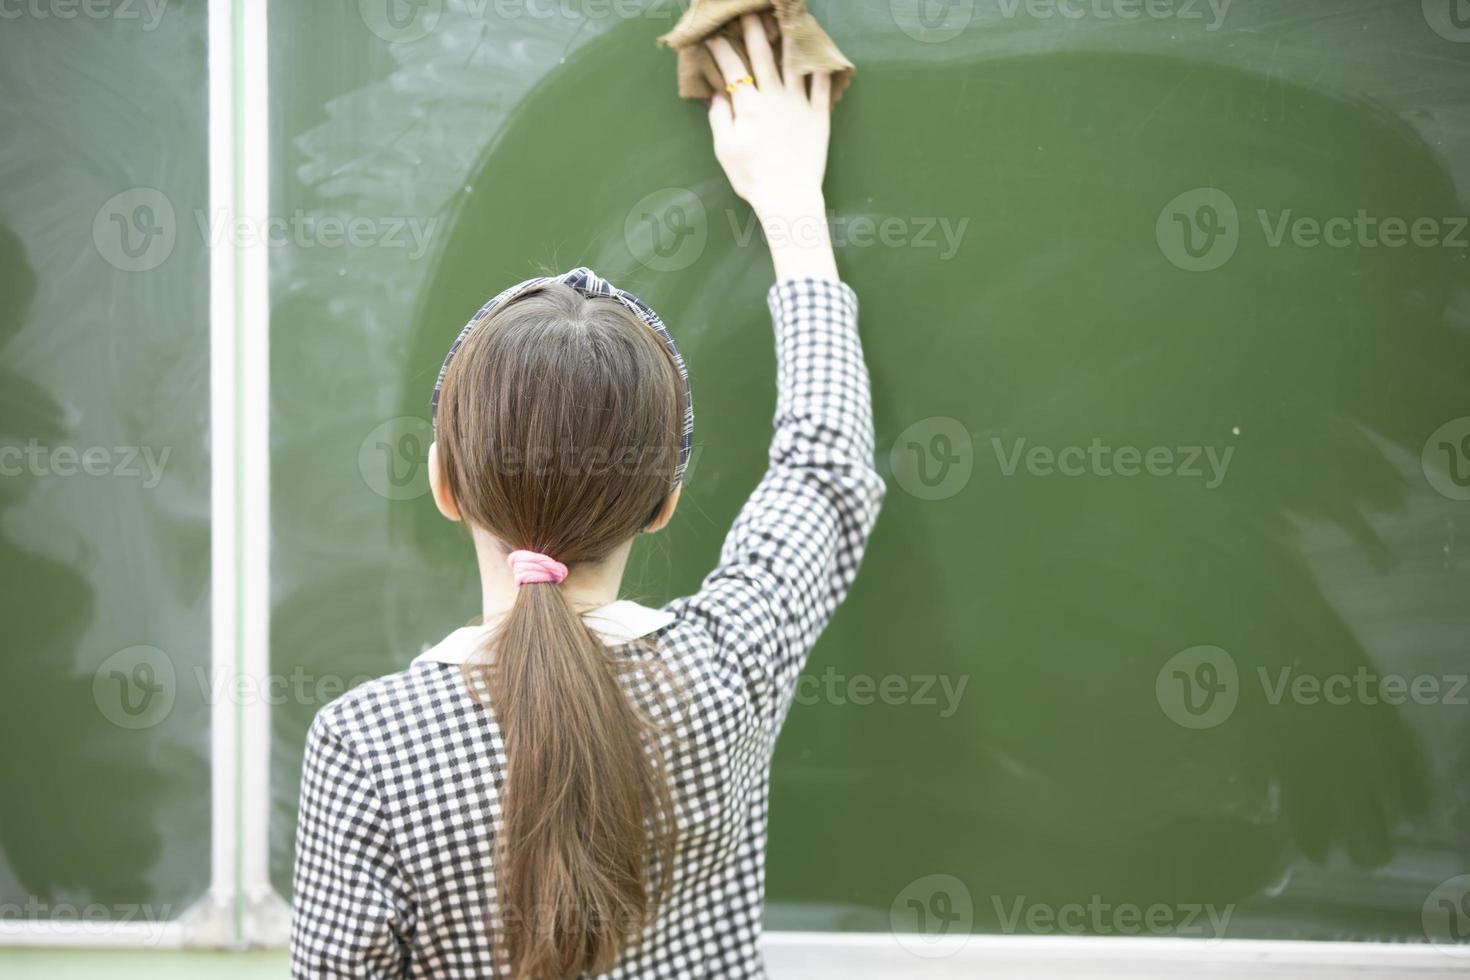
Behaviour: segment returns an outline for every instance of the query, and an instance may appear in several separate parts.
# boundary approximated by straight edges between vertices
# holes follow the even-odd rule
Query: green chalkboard
[[[208,885],[210,844],[210,561],[208,256],[194,218],[208,213],[205,12],[202,5],[72,5],[8,7],[0,29],[0,382],[0,612],[6,680],[0,686],[0,902],[7,922],[91,917],[136,922],[175,918]]]
[[[768,920],[773,929],[929,929],[925,914],[980,932],[1128,932],[1109,916],[1047,923],[1032,907],[1163,905],[1154,933],[1310,939],[1435,939],[1440,884],[1470,870],[1470,711],[1455,679],[1469,670],[1470,322],[1462,185],[1470,176],[1470,48],[1412,3],[1296,3],[1174,7],[1175,17],[1064,17],[1033,4],[813,4],[861,72],[838,113],[828,194],[844,274],[861,296],[888,500],[858,586],[815,652],[779,749],[774,775]],[[489,293],[537,271],[587,264],[648,299],[671,324],[691,363],[699,453],[673,528],[635,552],[629,594],[653,602],[695,588],[762,465],[773,403],[771,342],[763,300],[771,273],[756,229],[715,168],[700,107],[673,99],[671,58],[652,45],[674,11],[658,3],[639,16],[532,15],[450,4],[392,24],[344,6],[273,4],[278,208],[368,221],[358,246],[291,245],[273,256],[274,664],[336,682],[391,671],[476,613],[477,588],[466,540],[432,511],[423,472],[428,392],[448,341]],[[300,743],[321,697],[277,709],[273,874],[286,887]],[[1339,689],[1365,675],[1374,692],[1419,682],[1403,705]]]

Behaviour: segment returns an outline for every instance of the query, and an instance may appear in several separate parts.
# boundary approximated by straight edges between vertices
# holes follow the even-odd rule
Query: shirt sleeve
[[[291,945],[291,974],[294,980],[310,978],[368,978],[386,980],[407,977],[409,968],[408,932],[412,924],[412,906],[394,852],[378,789],[367,767],[319,713],[309,732],[302,776],[296,850]]]
[[[722,546],[719,562],[696,594],[670,604],[680,617],[697,623],[712,636],[721,654],[734,658],[762,708],[779,721],[789,706],[796,681],[810,649],[854,580],[886,486],[873,467],[874,441],[870,386],[857,328],[858,300],[851,288],[837,281],[808,278],[778,282],[767,295],[774,325],[777,366],[777,403],[767,471],[743,507]]]

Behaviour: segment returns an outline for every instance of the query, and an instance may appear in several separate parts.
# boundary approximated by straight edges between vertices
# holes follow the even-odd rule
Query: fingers
[[[717,143],[725,137],[733,126],[734,119],[732,107],[728,98],[722,93],[717,93],[711,97],[709,105],[709,119],[713,136]]]
[[[805,98],[807,91],[806,76],[795,70],[792,64],[794,56],[794,45],[782,43],[782,62],[781,71],[783,83],[788,92],[800,94]]]
[[[810,98],[812,106],[830,111],[831,106],[831,74],[818,72],[811,76],[811,91]]]
[[[714,37],[706,42],[708,48],[727,84],[732,84],[745,77],[748,73],[739,54],[729,42],[722,37]],[[732,97],[737,102],[749,94],[744,90],[752,88],[748,84],[738,86],[733,90]]]
[[[746,14],[741,17],[741,24],[747,53],[751,63],[751,73],[755,77],[758,88],[772,91],[781,85],[781,77],[776,67],[775,60],[760,17],[754,14]]]

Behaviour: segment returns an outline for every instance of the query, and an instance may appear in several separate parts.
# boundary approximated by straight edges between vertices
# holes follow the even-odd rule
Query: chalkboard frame
[[[211,640],[210,659],[214,689],[228,691],[267,678],[269,671],[269,285],[268,242],[225,235],[211,246],[209,271]],[[257,698],[222,698],[211,713],[211,861],[208,891],[171,921],[74,921],[0,917],[0,947],[89,947],[167,949],[284,946],[289,936],[289,905],[271,889],[268,874],[270,704]],[[263,227],[269,214],[269,112],[266,7],[246,0],[210,0],[207,9],[208,77],[208,177],[210,213]]]

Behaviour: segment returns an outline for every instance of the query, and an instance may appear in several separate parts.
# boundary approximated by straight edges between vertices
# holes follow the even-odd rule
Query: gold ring
[[[754,79],[752,75],[747,75],[729,83],[725,87],[727,93],[733,94],[741,85],[754,84]]]

